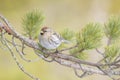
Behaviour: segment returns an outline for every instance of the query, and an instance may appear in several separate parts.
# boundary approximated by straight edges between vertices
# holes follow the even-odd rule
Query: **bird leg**
[[[56,53],[58,54],[59,52],[57,48],[55,52]]]

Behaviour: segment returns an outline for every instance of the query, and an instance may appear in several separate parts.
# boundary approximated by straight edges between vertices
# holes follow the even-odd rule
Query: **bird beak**
[[[44,33],[45,32],[41,31],[40,34],[43,35]]]

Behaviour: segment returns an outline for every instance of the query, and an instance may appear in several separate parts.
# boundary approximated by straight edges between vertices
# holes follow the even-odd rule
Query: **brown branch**
[[[104,53],[100,52],[96,47],[96,51],[103,56],[104,56]]]
[[[77,45],[67,48],[60,50],[58,51],[61,52],[73,49],[77,47]]]
[[[100,70],[109,77],[113,80],[117,80],[114,78],[113,78],[109,72],[109,71],[104,70],[100,67],[98,66],[99,71]]]
[[[13,28],[7,20],[6,18],[1,15],[0,14],[0,19],[4,22],[9,30],[10,31],[7,31],[7,33],[10,32],[11,35],[19,40],[24,43],[24,45],[28,46],[29,47],[34,49],[32,50],[35,50],[35,54],[37,55],[44,60],[48,62],[50,62],[55,61],[61,65],[67,66],[68,67],[76,69],[74,70],[83,70],[87,72],[94,73],[98,74],[107,75],[107,74],[99,69],[96,69],[98,66],[101,67],[107,66],[105,67],[112,66],[119,66],[119,64],[112,62],[114,63],[104,63],[106,64],[99,63],[95,63],[88,61],[81,60],[72,56],[66,54],[62,54],[63,51],[66,51],[77,47],[77,45],[72,47],[60,50],[57,52],[47,52],[43,51],[41,47],[37,44],[38,43],[34,41],[24,36],[23,36],[14,30]],[[112,75],[120,75],[120,71],[112,71],[112,70],[108,72]],[[50,59],[44,57],[44,55],[43,54],[45,54],[49,54],[49,57]],[[87,65],[81,68],[83,69],[81,69],[80,64],[82,64]],[[15,45],[17,44],[13,44],[19,54],[20,52],[18,51],[16,46]],[[21,53],[23,53],[24,48],[23,48],[24,46],[22,47],[22,51]],[[37,52],[36,53],[36,49],[37,51],[41,51],[39,52]],[[12,41],[15,43],[14,40]],[[40,52],[41,52],[44,53],[42,54]],[[5,31],[6,31],[6,29],[4,29]]]
[[[34,49],[42,51],[42,47],[41,49],[36,42],[28,38],[23,36],[15,31],[11,26],[9,22],[8,24],[8,22],[4,17],[0,15],[0,17],[7,25],[10,29],[12,33],[13,36],[17,38],[21,41],[24,41],[24,44]],[[71,56],[64,54],[56,54],[52,53],[54,54],[50,54],[51,57],[64,59],[67,60],[72,61],[77,63],[84,64],[92,66],[99,66],[100,64],[93,63],[80,60],[72,56]]]
[[[21,59],[22,59],[27,62],[35,62],[39,60],[41,58],[38,58],[31,60],[25,58],[23,53],[24,53],[23,49],[25,49],[23,47],[25,46],[22,46],[22,51],[20,51],[16,45],[14,44],[16,44],[14,40],[14,35],[12,38],[12,43],[16,50],[19,55],[20,55]]]
[[[3,38],[4,44],[9,50],[11,54],[17,65],[20,69],[20,70],[30,77],[34,80],[40,80],[40,79],[32,75],[26,71],[22,65],[22,63],[21,65],[14,54],[13,50],[12,50],[10,45],[9,45],[4,37]]]

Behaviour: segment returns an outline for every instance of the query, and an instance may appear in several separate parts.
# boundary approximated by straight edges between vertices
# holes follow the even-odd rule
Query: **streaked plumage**
[[[50,28],[48,27],[43,27],[41,30],[39,37],[39,41],[42,47],[46,48],[47,49],[55,49],[60,46],[61,43],[64,42],[68,42],[68,41],[64,39],[57,33]]]

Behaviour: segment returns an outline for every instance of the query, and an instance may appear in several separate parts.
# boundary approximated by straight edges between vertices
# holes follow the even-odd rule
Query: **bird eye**
[[[43,35],[43,33],[39,33],[42,35]]]

